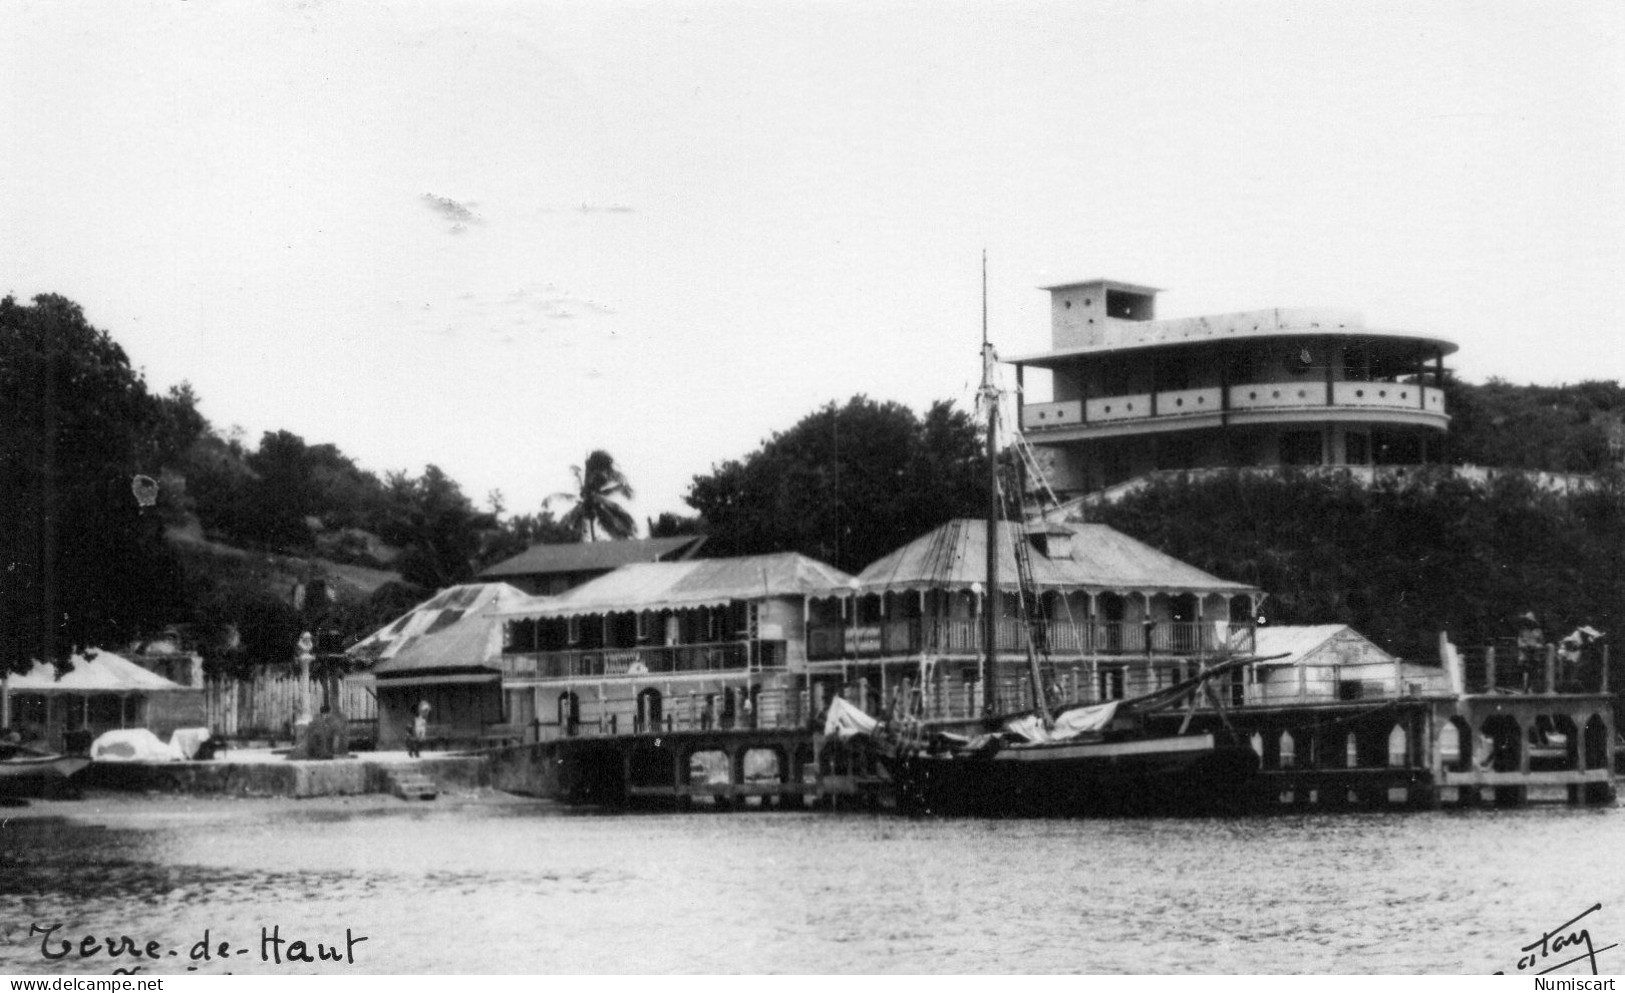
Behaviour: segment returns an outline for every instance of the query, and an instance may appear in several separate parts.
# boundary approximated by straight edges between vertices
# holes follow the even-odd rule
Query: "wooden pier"
[[[1182,729],[1240,734],[1260,756],[1261,770],[1250,806],[1263,813],[1305,810],[1432,809],[1442,806],[1519,805],[1532,802],[1613,803],[1616,797],[1612,754],[1615,731],[1612,693],[1496,692],[1457,695],[1419,695],[1361,700],[1197,710],[1160,716],[1153,732],[1172,734]],[[780,728],[683,730],[567,737],[492,752],[492,785],[513,791],[611,807],[804,809],[809,806],[890,806],[890,783],[874,757],[806,729]]]
[[[1263,811],[1299,809],[1432,809],[1442,806],[1519,805],[1530,802],[1613,803],[1616,796],[1613,767],[1614,715],[1612,694],[1489,693],[1237,709],[1227,714],[1231,727],[1252,742],[1262,761],[1256,806]],[[1217,732],[1223,724],[1215,715],[1203,714],[1193,725]]]

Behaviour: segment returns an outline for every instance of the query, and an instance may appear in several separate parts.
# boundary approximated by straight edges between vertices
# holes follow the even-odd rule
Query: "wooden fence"
[[[208,681],[205,687],[205,703],[208,725],[217,737],[291,739],[292,729],[302,710],[301,682],[296,676],[259,677],[250,681],[229,679]],[[377,705],[369,684],[354,680],[342,680],[337,683],[336,707],[351,721],[377,720]],[[313,680],[311,686],[311,713],[318,712],[324,700],[321,682]]]

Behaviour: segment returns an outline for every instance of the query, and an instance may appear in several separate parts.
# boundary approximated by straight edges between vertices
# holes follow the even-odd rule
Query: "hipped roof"
[[[546,597],[531,597],[505,582],[451,586],[350,648],[346,654],[358,659],[374,661],[372,673],[377,676],[476,669],[500,671],[501,634],[498,610],[517,603],[550,600]]]
[[[843,571],[795,552],[768,555],[627,565],[547,601],[517,604],[503,612],[510,616],[556,617],[626,611],[651,611],[725,605],[730,602],[795,596],[828,594],[837,590],[849,592],[853,577]]]
[[[72,656],[72,668],[59,678],[54,665],[37,661],[28,673],[10,676],[7,685],[12,692],[71,692],[83,693],[106,692],[121,693],[184,690],[188,689],[111,652],[101,651]]]
[[[704,541],[703,536],[679,536],[681,537],[533,545],[520,554],[491,566],[479,574],[481,578],[493,578],[611,570],[631,563],[660,561],[691,556]]]
[[[1049,522],[1040,528],[1045,534],[1070,533],[1070,554],[1047,555],[1029,543],[1034,583],[1040,589],[1080,589],[1099,592],[1193,593],[1229,595],[1260,592],[1257,588],[1218,578],[1102,524]],[[959,518],[949,522],[869,565],[857,578],[867,593],[889,590],[964,589],[986,581],[986,522]],[[1017,541],[1028,542],[1027,526],[1017,522],[1001,522],[998,527],[998,578],[1001,589],[1014,590],[1019,584],[1014,548]]]

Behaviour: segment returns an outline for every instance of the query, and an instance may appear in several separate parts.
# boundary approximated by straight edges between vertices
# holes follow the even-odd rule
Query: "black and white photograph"
[[[598,0],[130,0],[0,0],[0,909],[0,976],[126,978],[143,991],[180,976],[619,976],[986,977],[1523,976],[1525,989],[1606,990],[1625,962],[1625,824],[1616,769],[1625,734],[1625,5],[1609,2]]]

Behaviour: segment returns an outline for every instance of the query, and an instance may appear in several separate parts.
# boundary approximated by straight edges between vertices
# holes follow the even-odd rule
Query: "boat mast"
[[[994,353],[987,333],[987,264],[985,248],[982,257],[982,380],[979,393],[988,410],[987,436],[988,510],[986,525],[986,588],[983,610],[984,659],[985,683],[983,690],[985,714],[999,713],[997,666],[998,625],[1002,607],[1002,596],[998,583],[998,545],[1000,509],[998,470],[998,396],[993,377]]]

